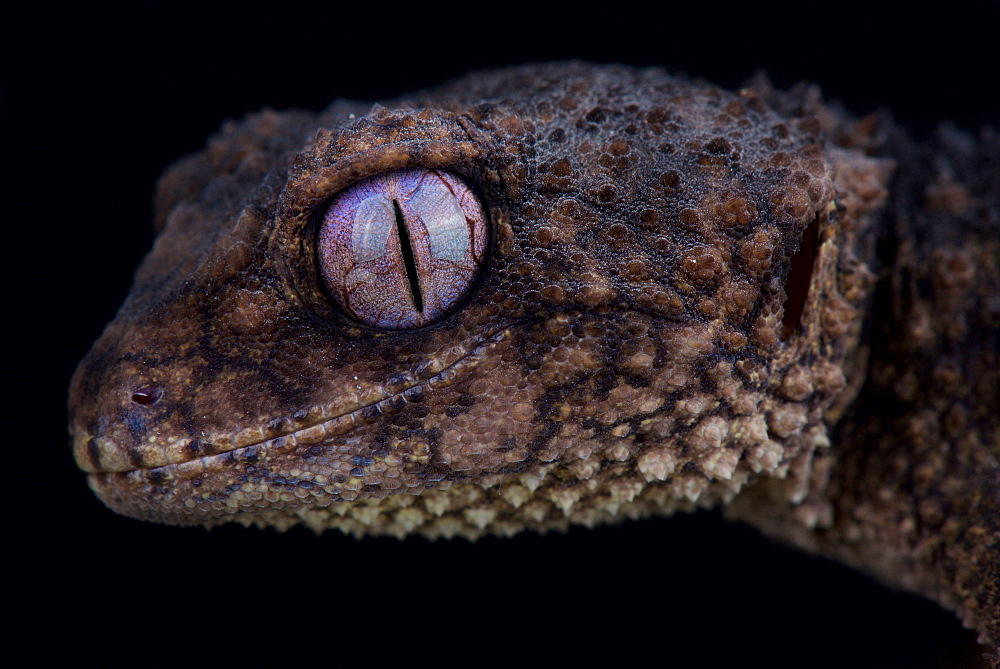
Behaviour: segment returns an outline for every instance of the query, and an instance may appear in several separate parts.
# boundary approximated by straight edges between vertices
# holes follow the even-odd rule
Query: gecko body
[[[525,67],[478,74],[400,101],[373,106],[340,100],[320,114],[263,112],[226,127],[203,152],[178,163],[162,178],[157,195],[158,239],[122,309],[76,372],[69,395],[74,453],[99,498],[118,512],[157,522],[212,525],[227,521],[389,535],[466,536],[564,528],[718,505],[783,541],[842,560],[953,608],[991,644],[1000,639],[1000,441],[997,336],[1000,325],[998,138],[986,130],[978,143],[959,133],[944,134],[936,147],[917,146],[886,118],[855,119],[823,103],[812,88],[777,93],[763,79],[736,93],[651,70],[573,63]]]

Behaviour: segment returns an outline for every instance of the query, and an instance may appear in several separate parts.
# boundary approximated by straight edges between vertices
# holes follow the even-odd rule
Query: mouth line
[[[396,383],[389,381],[382,386],[400,385],[382,397],[345,409],[323,409],[321,404],[304,411],[272,419],[265,424],[207,441],[193,439],[174,442],[154,452],[142,452],[137,448],[125,449],[107,439],[101,444],[90,433],[74,433],[74,452],[78,465],[90,475],[148,475],[161,470],[166,478],[194,476],[213,466],[240,461],[255,461],[267,455],[284,453],[299,447],[314,445],[402,410],[408,404],[421,401],[426,392],[446,387],[478,365],[482,355],[511,336],[513,328],[524,323],[514,323],[494,332],[481,340],[470,350],[450,364],[421,379],[420,373],[404,372]],[[321,415],[310,420],[308,415],[318,409]],[[293,424],[298,420],[307,421],[300,425]],[[176,470],[168,475],[167,470]]]

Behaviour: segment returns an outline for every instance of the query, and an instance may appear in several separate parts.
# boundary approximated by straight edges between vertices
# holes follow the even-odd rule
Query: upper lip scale
[[[181,465],[186,463],[224,455],[276,440],[296,435],[318,426],[359,412],[365,409],[399,396],[415,387],[431,382],[463,362],[480,354],[483,349],[496,343],[514,327],[528,321],[510,324],[488,335],[470,351],[432,376],[408,386],[394,393],[335,415],[325,416],[308,425],[305,425],[289,431],[245,443],[237,443],[224,450],[214,451],[207,455],[157,464],[146,467],[142,466],[127,470],[113,470],[97,469],[90,474],[124,474],[141,471],[152,471],[160,468]],[[86,434],[81,440],[82,444],[88,442],[92,437]],[[212,441],[204,441],[207,446],[215,446]]]

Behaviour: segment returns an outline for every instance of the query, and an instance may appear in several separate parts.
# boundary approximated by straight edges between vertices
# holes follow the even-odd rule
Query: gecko
[[[77,368],[69,392],[69,424],[74,456],[97,496],[115,512],[158,523],[213,526],[222,523],[338,530],[354,535],[468,537],[550,531],[718,506],[777,540],[835,559],[951,608],[990,645],[1000,644],[1000,267],[1000,138],[988,128],[976,138],[945,126],[934,141],[918,145],[885,114],[855,118],[806,85],[778,92],[761,76],[736,93],[654,69],[558,62],[477,73],[434,89],[378,104],[339,100],[320,113],[264,111],[226,125],[203,151],[172,166],[155,193],[157,238],[118,314]]]

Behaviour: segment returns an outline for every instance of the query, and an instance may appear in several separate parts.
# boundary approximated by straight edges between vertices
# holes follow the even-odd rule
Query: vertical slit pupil
[[[415,260],[405,220],[398,201],[394,199],[393,204],[398,235],[406,273],[416,311],[422,313],[423,309],[423,302]]]

